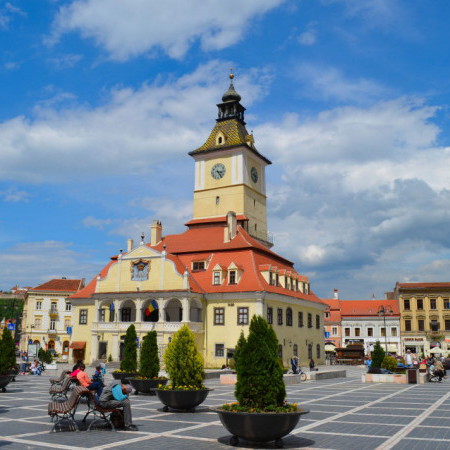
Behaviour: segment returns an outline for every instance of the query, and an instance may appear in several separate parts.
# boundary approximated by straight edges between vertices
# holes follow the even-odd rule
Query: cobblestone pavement
[[[349,369],[347,378],[302,383],[288,387],[288,400],[309,409],[310,413],[302,417],[296,429],[284,440],[285,448],[358,449],[392,448],[397,449],[450,449],[450,407],[448,382],[417,385],[361,384],[360,370]],[[195,413],[162,412],[162,405],[155,396],[132,395],[133,422],[139,426],[139,432],[112,432],[106,429],[98,429],[91,432],[82,431],[78,433],[69,431],[50,433],[52,425],[47,414],[49,378],[53,374],[40,376],[18,376],[16,382],[8,385],[6,393],[0,393],[0,447],[6,449],[85,449],[127,448],[132,449],[155,447],[159,449],[181,449],[188,448],[203,449],[230,448],[228,443],[230,436],[210,407],[234,400],[233,387],[221,385],[215,379],[206,383],[209,387],[214,388],[203,405],[199,406]],[[240,448],[274,448],[274,443],[264,444],[253,444],[240,441]],[[80,405],[76,417],[81,420],[87,405]]]

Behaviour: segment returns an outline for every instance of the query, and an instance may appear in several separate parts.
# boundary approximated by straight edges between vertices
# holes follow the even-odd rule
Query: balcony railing
[[[185,324],[194,332],[200,333],[204,331],[204,326],[202,322],[130,322],[94,322],[92,326],[92,331],[104,332],[107,331],[125,332],[131,324],[134,324],[137,332],[152,331],[154,330],[158,332],[176,332]]]
[[[55,335],[57,334],[57,330],[53,329],[48,329],[47,333],[50,335]]]

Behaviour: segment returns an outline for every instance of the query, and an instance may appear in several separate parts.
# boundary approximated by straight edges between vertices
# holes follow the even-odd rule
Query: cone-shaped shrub
[[[176,386],[192,386],[198,389],[202,387],[205,374],[202,357],[198,351],[195,342],[195,337],[191,330],[185,324],[180,330],[175,333],[164,355],[164,361],[169,377],[171,385]]]
[[[377,369],[381,368],[382,363],[385,357],[385,352],[381,346],[379,341],[376,341],[374,348],[374,350],[372,353],[372,360],[370,368],[373,369]]]
[[[158,352],[157,339],[157,335],[156,331],[150,331],[144,338],[140,354],[140,369],[139,371],[141,376],[147,378],[153,378],[158,377],[159,372],[160,368],[160,364]]]
[[[238,352],[236,362],[237,383],[235,390],[235,395],[240,405],[244,407],[262,409],[283,405],[286,395],[285,387],[283,379],[283,370],[279,364],[278,351],[278,341],[274,331],[261,316],[253,316],[250,324],[248,337],[245,341],[242,335],[238,342]]]
[[[15,347],[14,340],[10,331],[6,326],[3,330],[2,337],[0,341],[0,374],[6,374],[12,369],[16,368]]]
[[[120,370],[130,373],[137,372],[137,351],[136,342],[137,336],[135,328],[133,324],[128,327],[125,337],[124,342],[124,358],[120,364]]]

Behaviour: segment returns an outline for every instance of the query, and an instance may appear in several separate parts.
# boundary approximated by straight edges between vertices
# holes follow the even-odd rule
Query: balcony
[[[51,309],[49,313],[49,314],[51,317],[55,317],[58,316],[58,310],[56,309]]]
[[[173,333],[177,331],[185,324],[195,333],[200,333],[204,331],[204,327],[202,322],[130,322],[94,322],[92,326],[92,331],[101,332],[125,332],[131,324],[134,324],[137,332],[147,332],[152,331]]]
[[[55,335],[57,334],[57,330],[53,329],[48,329],[47,334],[50,335]]]

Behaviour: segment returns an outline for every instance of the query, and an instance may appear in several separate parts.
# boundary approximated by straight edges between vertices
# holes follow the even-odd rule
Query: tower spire
[[[229,76],[230,80],[230,85],[227,91],[223,94],[222,99],[222,103],[218,104],[218,117],[217,122],[225,120],[236,119],[244,125],[245,125],[244,117],[244,113],[245,109],[240,103],[241,97],[237,92],[234,87],[233,80],[235,76],[233,72],[234,68],[231,67]]]

